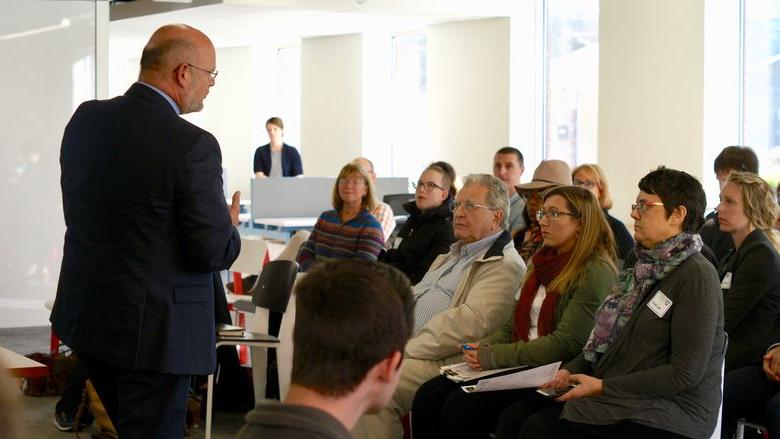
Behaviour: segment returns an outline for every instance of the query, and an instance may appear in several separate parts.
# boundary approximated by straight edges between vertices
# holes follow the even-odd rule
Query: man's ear
[[[190,77],[191,73],[189,67],[186,63],[182,63],[177,66],[172,72],[173,78],[174,83],[178,86],[183,88],[190,81]]]
[[[382,360],[375,366],[377,369],[377,378],[384,382],[392,382],[400,367],[403,357],[401,351],[396,351]]]

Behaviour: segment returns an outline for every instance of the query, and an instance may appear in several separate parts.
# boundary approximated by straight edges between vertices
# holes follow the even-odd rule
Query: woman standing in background
[[[282,142],[284,128],[282,119],[278,117],[271,117],[266,123],[266,130],[268,134],[270,142],[256,149],[254,157],[254,170],[256,178],[275,177],[293,177],[303,174],[302,162],[299,154],[295,148]]]

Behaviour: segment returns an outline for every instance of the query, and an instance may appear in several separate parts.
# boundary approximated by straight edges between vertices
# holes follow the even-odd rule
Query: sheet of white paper
[[[463,390],[467,392],[477,392],[529,388],[539,387],[538,386],[553,379],[561,364],[560,360],[559,362],[553,363],[528,370],[493,378],[480,380],[475,386],[462,386]]]

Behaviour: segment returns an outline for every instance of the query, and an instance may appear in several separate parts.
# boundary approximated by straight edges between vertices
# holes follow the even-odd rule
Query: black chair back
[[[404,204],[411,201],[414,201],[416,195],[412,193],[408,193],[404,194],[388,194],[383,196],[383,202],[387,203],[391,208],[395,216],[402,215],[406,215],[408,214],[403,207]]]
[[[266,264],[263,268],[253,293],[252,301],[254,305],[267,309],[273,312],[282,313],[286,311],[298,269],[298,265],[295,261],[275,260]]]

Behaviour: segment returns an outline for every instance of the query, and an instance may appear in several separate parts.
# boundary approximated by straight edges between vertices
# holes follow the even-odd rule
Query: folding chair
[[[292,261],[278,261],[270,261],[260,273],[259,279],[253,290],[251,303],[241,300],[235,302],[236,308],[246,312],[254,312],[256,307],[267,309],[271,315],[277,315],[279,324],[269,325],[268,333],[261,333],[245,332],[243,336],[218,336],[216,346],[229,345],[239,345],[269,349],[278,347],[280,343],[278,336],[281,317],[286,311],[296,276],[298,264]],[[214,378],[213,374],[208,376],[207,385],[207,401],[205,438],[209,439],[211,435],[212,410],[213,398],[213,384]],[[265,362],[258,362],[254,367],[264,367]]]

